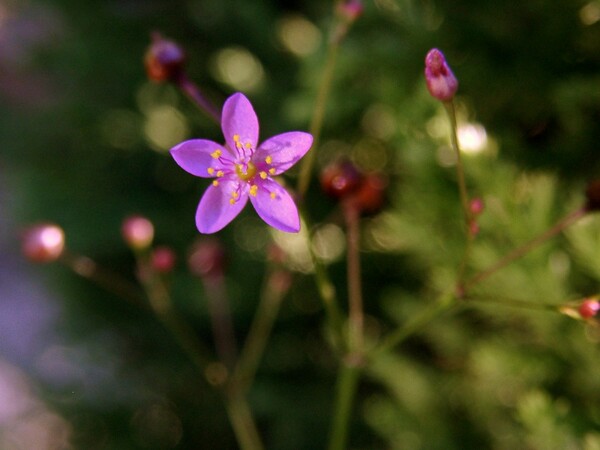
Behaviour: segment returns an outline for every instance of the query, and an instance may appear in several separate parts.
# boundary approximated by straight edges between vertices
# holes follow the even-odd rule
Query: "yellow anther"
[[[238,192],[237,191],[233,191],[231,195],[232,199],[234,199],[234,200],[238,198],[239,196]]]
[[[213,175],[215,171],[214,168],[210,167],[207,170],[207,171],[209,175]]]
[[[276,193],[275,192],[271,192],[270,194],[270,198],[273,199],[277,198],[276,197]]]
[[[222,177],[224,174],[225,173],[221,170],[219,170],[218,172],[217,170],[216,176],[218,177]]]
[[[231,205],[235,204],[236,200],[233,198],[229,200],[229,202]]]
[[[269,170],[269,174],[272,175],[274,175],[276,173],[276,169],[274,168],[270,168]]]
[[[261,171],[259,174],[260,176],[263,180],[267,178],[268,175],[267,174],[265,171]]]
[[[217,180],[213,180],[212,183],[212,185],[216,187],[217,185],[218,187],[219,183]]]
[[[245,145],[246,148],[248,149],[252,148],[252,144],[250,142],[246,142]]]
[[[271,156],[267,156],[265,159],[265,161],[267,164],[271,164],[272,162],[272,158]]]
[[[253,185],[250,187],[249,194],[251,195],[255,197],[256,197],[257,193],[258,187],[257,185]]]
[[[218,149],[216,150],[212,153],[211,152],[211,156],[215,159],[218,159],[221,155],[222,154],[221,150]]]
[[[239,134],[234,134],[233,137],[234,142],[238,142],[240,139],[240,138]]]

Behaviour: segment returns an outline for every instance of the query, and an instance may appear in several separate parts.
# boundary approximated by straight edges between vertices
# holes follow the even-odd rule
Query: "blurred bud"
[[[364,8],[363,2],[360,0],[344,0],[338,3],[337,10],[338,14],[345,20],[349,22],[352,22],[362,15]]]
[[[425,76],[428,90],[433,97],[441,101],[448,101],[453,98],[458,88],[458,82],[447,63],[443,53],[439,50],[435,48],[429,51],[425,59]]]
[[[380,211],[384,204],[388,182],[382,174],[372,173],[364,176],[361,182],[357,188],[353,193],[350,199],[353,205],[360,213],[367,214],[374,214]]]
[[[142,250],[147,248],[151,245],[154,235],[154,226],[147,218],[135,215],[127,218],[123,221],[121,230],[124,241],[134,250]]]
[[[158,82],[162,82],[172,80],[178,76],[183,69],[184,64],[186,60],[186,56],[183,50],[176,42],[165,39],[157,33],[152,34],[152,42],[146,52],[144,59],[145,66],[147,74],[150,80]]]
[[[595,299],[585,299],[580,305],[578,309],[580,316],[584,319],[589,319],[596,316],[600,309],[600,302]]]
[[[164,273],[168,273],[172,271],[175,265],[176,260],[176,256],[174,252],[170,247],[164,246],[157,246],[153,251],[151,257],[151,262],[152,266],[157,272]]]
[[[191,273],[196,276],[204,278],[218,277],[224,275],[225,263],[225,252],[221,244],[217,239],[211,238],[203,238],[195,243],[192,247],[188,259],[188,266]]]
[[[470,235],[474,237],[479,233],[480,229],[478,222],[476,220],[472,220],[470,221],[469,222],[469,231]]]
[[[589,183],[586,189],[585,194],[587,200],[586,205],[586,209],[589,211],[600,211],[600,180],[596,180]]]
[[[470,202],[469,207],[471,214],[476,215],[478,215],[482,213],[485,207],[485,205],[483,199],[476,197],[478,198],[473,198]]]
[[[56,261],[62,254],[65,246],[65,237],[62,228],[54,224],[48,223],[41,223],[30,227],[23,233],[22,244],[22,251],[24,256],[32,262],[41,263]]]
[[[321,173],[320,179],[322,188],[327,194],[335,198],[340,199],[346,197],[354,192],[362,181],[363,177],[362,173],[348,160],[341,160],[332,163],[325,167]]]

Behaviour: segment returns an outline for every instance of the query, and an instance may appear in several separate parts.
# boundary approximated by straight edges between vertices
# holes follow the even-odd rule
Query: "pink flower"
[[[201,199],[196,212],[196,226],[201,233],[213,233],[219,231],[234,219],[241,211],[249,199],[258,214],[268,225],[286,232],[299,232],[300,222],[297,207],[289,194],[273,177],[283,173],[295,164],[311,147],[313,139],[310,134],[303,132],[287,132],[270,138],[258,145],[259,125],[257,117],[249,100],[242,93],[236,93],[227,99],[223,107],[221,124],[225,140],[224,146],[210,140],[196,139],[185,141],[171,149],[171,153],[177,164],[188,172],[198,177],[215,178]]]
[[[452,71],[447,63],[443,53],[435,48],[429,51],[425,60],[425,76],[428,90],[433,97],[441,101],[448,101],[453,98],[458,88],[458,82]]]

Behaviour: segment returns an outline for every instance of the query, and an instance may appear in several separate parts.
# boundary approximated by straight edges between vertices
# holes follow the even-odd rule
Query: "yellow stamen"
[[[215,171],[214,168],[210,167],[207,170],[207,171],[209,175],[213,175]]]
[[[218,177],[222,177],[224,174],[225,173],[221,170],[219,170],[218,172],[217,170],[216,176]]]
[[[213,186],[217,187],[219,184],[220,183],[216,180],[213,180],[212,183]]]
[[[275,192],[271,192],[270,194],[270,198],[273,199],[277,198],[276,197],[276,193]]]
[[[267,156],[265,159],[265,161],[267,164],[271,164],[272,162],[272,158],[271,156]]]
[[[267,178],[268,175],[267,174],[265,171],[261,171],[259,174],[260,176],[263,180]]]
[[[250,187],[249,194],[255,197],[257,196],[258,185],[253,185]]]
[[[276,169],[274,168],[270,168],[269,170],[269,174],[272,175],[274,175],[276,173]]]
[[[235,204],[236,200],[233,198],[229,200],[229,202],[231,205]]]
[[[239,134],[234,134],[233,137],[234,142],[238,142],[240,139],[240,138]]]
[[[237,191],[233,191],[231,195],[233,199],[237,199],[239,196],[239,195]]]
[[[218,149],[216,150],[212,153],[211,152],[211,156],[215,159],[218,159],[221,155],[222,154],[221,150]]]
[[[245,145],[246,148],[248,149],[252,148],[252,144],[250,142],[246,142]]]
[[[253,163],[249,162],[248,162],[246,166],[242,164],[237,164],[235,167],[236,173],[241,180],[246,181],[250,180],[251,179],[255,176],[256,172],[256,167]]]

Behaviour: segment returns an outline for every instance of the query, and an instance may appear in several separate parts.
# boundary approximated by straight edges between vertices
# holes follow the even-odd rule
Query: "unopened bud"
[[[470,202],[469,207],[471,214],[476,215],[478,215],[482,213],[485,207],[485,205],[483,199],[479,198],[472,198]]]
[[[48,223],[41,223],[30,227],[23,233],[22,244],[22,251],[25,257],[33,262],[40,263],[51,262],[56,260],[62,255],[65,245],[65,237],[62,228],[54,224]]]
[[[441,101],[448,101],[453,98],[458,88],[458,82],[452,71],[447,63],[443,53],[439,50],[435,48],[429,51],[425,59],[425,76],[428,90],[433,97]]]
[[[354,206],[360,213],[367,214],[374,214],[380,211],[384,204],[388,182],[382,174],[372,173],[364,176],[361,183],[351,196],[351,200]]]
[[[186,60],[186,56],[184,51],[176,42],[165,39],[156,32],[152,37],[152,42],[146,52],[144,59],[147,74],[150,80],[158,82],[162,82],[172,80],[178,76],[183,69]]]
[[[585,193],[587,201],[586,204],[586,209],[589,211],[600,211],[600,180],[596,180],[589,183],[586,189]]]
[[[355,21],[359,17],[361,16],[364,10],[364,6],[362,1],[358,0],[344,0],[338,4],[337,11],[340,16],[345,20],[351,22]]]
[[[188,258],[188,266],[191,273],[196,276],[203,278],[209,278],[223,276],[225,265],[225,253],[221,244],[217,239],[209,238],[203,238],[193,245]]]
[[[350,161],[342,160],[330,164],[322,170],[320,178],[322,189],[329,195],[335,198],[340,199],[346,197],[354,192],[362,181],[363,177],[362,173]]]
[[[170,247],[164,246],[157,246],[153,251],[151,257],[151,262],[152,266],[157,272],[164,273],[168,273],[172,271],[175,265],[176,260],[176,256],[174,252]]]
[[[595,299],[585,299],[580,305],[578,309],[580,316],[584,319],[589,319],[596,316],[600,310],[600,302]]]
[[[123,221],[121,230],[124,241],[134,250],[142,250],[148,248],[151,244],[154,237],[154,226],[146,217],[135,215],[127,218]]]

